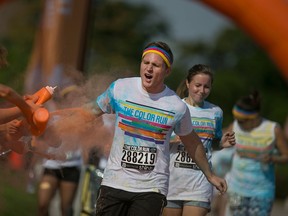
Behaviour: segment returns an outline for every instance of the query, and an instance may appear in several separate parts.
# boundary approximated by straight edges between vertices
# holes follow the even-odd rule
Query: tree
[[[224,125],[232,121],[232,116],[231,112],[233,104],[238,97],[246,94],[250,91],[254,89],[260,90],[262,97],[262,114],[266,117],[274,120],[283,123],[287,114],[288,100],[288,88],[279,71],[268,56],[252,39],[236,28],[228,28],[222,32],[210,43],[199,41],[192,43],[184,43],[180,45],[181,55],[179,59],[179,64],[183,67],[190,67],[195,63],[203,63],[209,65],[215,72],[215,82],[213,85],[213,89],[210,100],[221,107],[224,112]]]
[[[104,72],[109,72],[115,75],[119,76],[126,71],[133,71],[132,74],[138,74],[139,68],[139,62],[144,45],[154,37],[160,36],[164,33],[166,38],[168,37],[168,27],[166,23],[158,17],[156,12],[151,8],[145,4],[141,5],[131,4],[119,1],[92,0],[92,4],[90,8],[90,18],[88,22],[88,36],[86,39],[86,45],[85,64],[85,71],[86,75]],[[9,53],[8,58],[10,65],[0,73],[1,82],[5,83],[20,92],[23,90],[23,83],[25,72],[32,48],[33,42],[41,14],[42,1],[36,0],[30,0],[28,5],[26,0],[18,0],[9,4],[10,15],[10,19],[4,34],[0,38],[1,42],[7,49]]]
[[[163,20],[154,17],[157,13],[151,8],[145,4],[139,5],[131,4],[119,1],[111,1],[100,0],[96,1],[93,1],[90,14],[91,14],[87,44],[87,55],[86,72],[90,73],[111,72],[126,70],[133,71],[134,74],[138,74],[139,68],[139,61],[145,44],[151,40],[151,38],[164,34],[167,36],[168,27]]]
[[[9,63],[8,67],[1,69],[0,78],[1,82],[12,87],[13,88],[21,93],[23,86],[24,74],[30,55],[29,55],[31,51],[35,33],[38,25],[41,5],[41,1],[37,0],[31,0],[27,3],[28,0],[18,0],[14,1],[8,2],[2,5],[1,6],[3,10],[0,14],[0,25],[5,28],[1,29],[0,43],[8,50],[8,54],[7,58]]]

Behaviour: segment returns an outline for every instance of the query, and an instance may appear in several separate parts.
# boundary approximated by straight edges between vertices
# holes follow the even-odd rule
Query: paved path
[[[287,199],[286,203],[283,201],[277,201],[275,202],[272,210],[272,215],[270,216],[287,216],[288,214],[288,201]]]
[[[288,198],[285,204],[285,201],[281,200],[276,200],[273,206],[272,212],[271,216],[288,216]],[[218,216],[218,215],[212,212],[213,213],[210,213],[206,216]]]
[[[286,205],[285,205],[284,201],[276,201],[274,204],[271,216],[288,216],[288,201]],[[56,211],[59,209],[59,200],[56,198],[52,204],[51,209],[53,209],[52,211],[52,215],[55,216],[60,216],[60,212]],[[79,216],[80,214],[79,209],[79,205],[76,204],[74,207],[74,216]],[[218,216],[218,215],[211,213],[207,216]],[[79,196],[76,198],[78,199],[75,203],[80,203]]]

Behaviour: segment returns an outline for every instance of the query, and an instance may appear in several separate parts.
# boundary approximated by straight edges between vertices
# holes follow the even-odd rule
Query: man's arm
[[[15,107],[5,109],[1,109],[0,114],[0,123],[5,123],[21,116],[22,114],[23,113],[29,123],[32,123],[32,117],[33,111],[35,111],[38,107],[39,109],[39,105],[35,105],[31,99],[33,98],[27,98],[31,100],[29,104],[16,92],[11,88],[7,86],[0,84],[0,97],[1,97],[13,104],[17,106]]]
[[[69,135],[70,136],[80,137],[83,136],[83,133],[86,133],[91,130],[95,130],[94,125],[94,121],[104,113],[97,104],[92,103],[88,103],[81,107],[77,107],[71,108],[61,109],[51,112],[50,115],[53,119],[54,115],[58,120],[50,122],[52,123],[47,128],[43,135],[48,143],[57,143],[61,142],[61,137]]]
[[[0,109],[0,124],[4,124],[17,118],[21,116],[21,112],[19,108],[17,107],[14,107],[10,108],[6,108]]]
[[[98,105],[97,103],[88,103],[84,105],[83,108],[86,112],[94,115],[94,117],[98,117],[104,114],[104,113]]]
[[[210,168],[206,155],[205,150],[201,141],[197,134],[193,131],[192,132],[185,136],[180,136],[180,138],[185,147],[185,148],[189,155],[193,160],[197,164],[204,174],[209,182],[213,185],[222,193],[226,192],[227,188],[227,185],[225,180],[213,174],[213,173]]]

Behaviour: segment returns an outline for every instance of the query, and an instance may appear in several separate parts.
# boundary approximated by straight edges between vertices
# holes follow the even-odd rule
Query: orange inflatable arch
[[[271,58],[272,60],[278,67],[282,75],[288,83],[288,80],[288,27],[287,23],[288,19],[288,2],[284,0],[217,0],[201,0],[200,2],[216,10],[230,18],[232,21],[250,35],[254,40],[258,44],[262,47]]]

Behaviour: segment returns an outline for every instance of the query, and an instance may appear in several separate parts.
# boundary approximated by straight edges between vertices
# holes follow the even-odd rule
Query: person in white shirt
[[[72,123],[73,116],[85,113],[86,119],[90,115],[91,120],[109,112],[116,115],[114,139],[111,148],[102,183],[97,200],[96,215],[114,216],[121,215],[154,216],[159,216],[166,204],[166,196],[168,191],[169,173],[169,146],[172,130],[178,135],[184,144],[187,151],[202,171],[207,179],[223,194],[227,189],[226,181],[213,173],[208,163],[202,143],[192,126],[189,111],[186,105],[176,94],[164,84],[164,80],[171,72],[173,61],[173,53],[167,44],[163,42],[151,42],[143,50],[140,67],[140,77],[125,78],[116,80],[94,101],[82,107],[82,112],[71,112],[70,121]],[[69,131],[77,133],[77,125],[69,124]],[[60,122],[68,126],[64,120]]]
[[[179,138],[174,133],[170,148],[170,174],[168,194],[167,197],[168,203],[164,210],[164,216],[182,216],[189,215],[204,216],[210,211],[211,205],[210,207],[213,191],[213,186],[209,181],[196,163],[195,160],[190,157],[189,152],[186,151],[186,147]],[[207,101],[206,99],[211,92],[213,80],[213,74],[211,70],[208,66],[201,64],[197,64],[189,69],[185,82],[182,82],[177,89],[179,95],[187,106],[190,112],[190,120],[193,126],[193,130],[197,133],[201,140],[210,167],[212,167],[211,159],[212,155],[212,143],[214,147],[219,144],[222,140],[222,146],[231,146],[235,144],[234,133],[232,132],[227,132],[222,136],[222,129],[223,113],[220,107]]]

